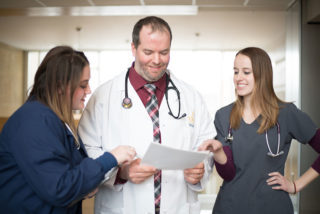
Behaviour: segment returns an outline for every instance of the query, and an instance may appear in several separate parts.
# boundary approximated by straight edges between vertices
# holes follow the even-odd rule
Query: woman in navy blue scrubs
[[[81,200],[94,195],[98,186],[104,179],[105,175],[110,169],[132,159],[136,154],[134,148],[127,146],[118,146],[110,152],[106,152],[96,159],[88,158],[82,142],[78,136],[72,114],[72,110],[84,109],[85,96],[91,92],[89,85],[90,73],[89,63],[84,54],[65,46],[59,46],[50,50],[42,62],[37,71],[33,88],[27,100],[9,119],[5,125],[0,136],[0,205],[1,213],[37,213],[41,214],[52,213],[81,213]]]

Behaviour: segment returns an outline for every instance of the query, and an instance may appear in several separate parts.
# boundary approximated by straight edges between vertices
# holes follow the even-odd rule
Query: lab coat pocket
[[[106,214],[104,213],[112,214],[116,214],[123,213],[123,197],[122,192],[116,192],[113,190],[103,186],[101,186],[95,198],[95,206],[94,211],[95,209],[95,214]]]
[[[175,119],[168,115],[164,115],[166,116],[160,118],[160,122],[161,142],[164,145],[179,149],[190,150],[190,133],[189,128],[187,125],[186,117],[179,120]]]

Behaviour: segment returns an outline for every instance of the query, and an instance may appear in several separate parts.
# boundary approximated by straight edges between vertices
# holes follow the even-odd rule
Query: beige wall
[[[0,42],[0,117],[9,117],[17,108],[21,106],[24,101],[24,51],[19,49],[14,48],[6,45]]]

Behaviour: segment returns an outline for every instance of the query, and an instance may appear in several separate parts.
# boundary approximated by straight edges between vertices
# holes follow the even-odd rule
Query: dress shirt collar
[[[134,61],[130,69],[129,74],[129,79],[132,85],[135,90],[136,91],[137,91],[144,87],[145,84],[148,84],[148,82],[139,75],[134,68]],[[158,81],[154,82],[152,82],[157,88],[158,89],[163,93],[165,92],[166,86],[166,75],[163,75]]]

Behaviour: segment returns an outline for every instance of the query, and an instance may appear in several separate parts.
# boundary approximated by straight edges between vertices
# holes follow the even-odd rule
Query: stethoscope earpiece
[[[173,115],[172,112],[169,111],[168,114],[174,118],[177,119],[181,119],[187,116],[186,113],[183,113],[180,117],[179,115],[177,116]]]
[[[232,143],[233,139],[233,136],[229,135],[225,138],[226,143],[227,142]]]
[[[227,137],[225,137],[225,141],[231,143],[232,143],[233,139],[232,131],[231,126],[229,126],[228,133]]]
[[[187,116],[186,113],[182,113],[184,114],[178,119],[180,119]]]

